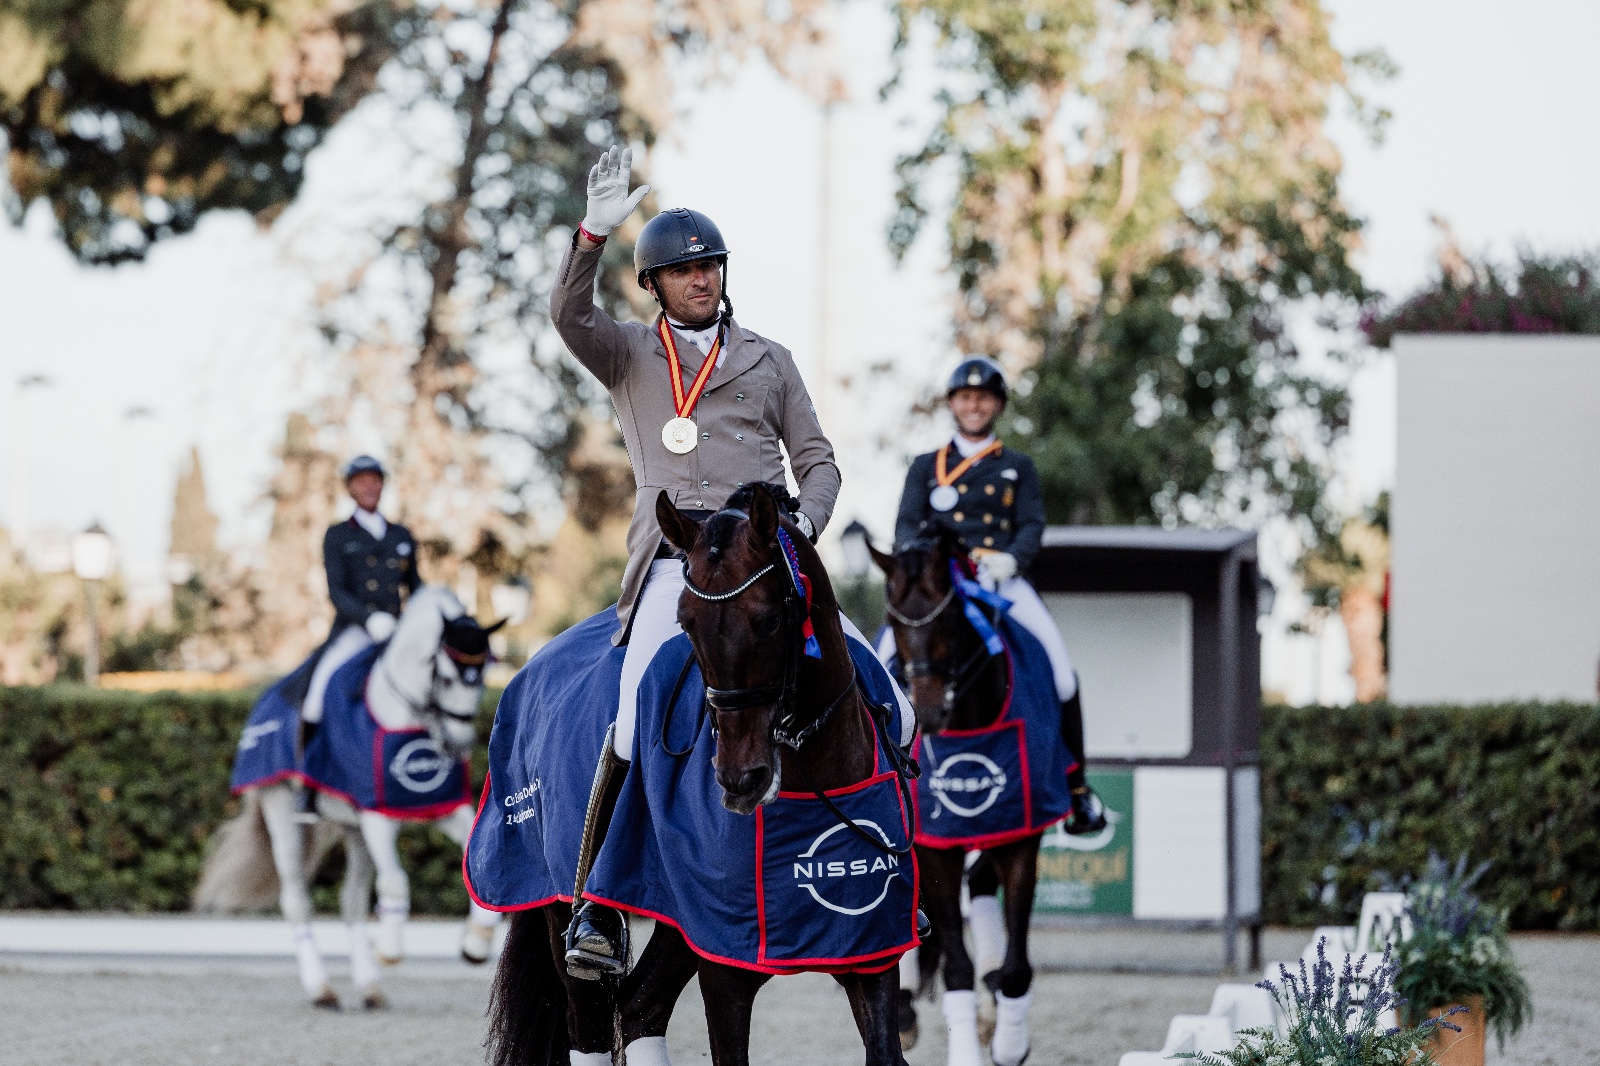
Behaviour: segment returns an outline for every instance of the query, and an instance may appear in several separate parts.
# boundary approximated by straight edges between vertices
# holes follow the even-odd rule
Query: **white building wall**
[[[1392,698],[1399,702],[1476,702],[1525,698],[1594,700],[1600,651],[1600,338],[1502,335],[1398,336],[1394,344],[1398,370],[1397,470],[1392,516],[1393,564],[1390,634]]]

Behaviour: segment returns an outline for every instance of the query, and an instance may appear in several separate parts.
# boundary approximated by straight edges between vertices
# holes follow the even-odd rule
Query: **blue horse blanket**
[[[986,728],[949,731],[921,737],[916,756],[924,771],[915,788],[920,821],[916,841],[929,847],[980,849],[1037,834],[1066,817],[1070,808],[1070,791],[1065,774],[1074,761],[1061,735],[1059,706],[1051,666],[1042,644],[1023,627],[1002,613],[997,631],[1003,641],[1008,673],[1007,693],[997,719]]]
[[[370,714],[365,697],[367,680],[382,651],[382,646],[363,650],[335,671],[326,690],[322,723],[303,752],[298,754],[299,700],[315,661],[309,661],[269,690],[253,709],[239,744],[232,775],[233,792],[297,777],[311,787],[340,796],[357,808],[407,820],[433,820],[471,802],[469,768],[465,760],[452,759],[440,749],[426,729],[385,730]]]
[[[811,792],[784,792],[751,817],[725,810],[711,764],[715,740],[702,706],[704,690],[688,638],[681,635],[663,645],[641,683],[634,757],[585,896],[677,926],[696,953],[715,961],[768,973],[886,969],[915,943],[916,866],[912,854],[894,855],[873,847],[833,817]],[[490,742],[490,776],[465,859],[466,884],[479,904],[510,911],[571,898],[584,813],[606,728],[614,716],[623,650],[608,643],[617,623],[610,610],[566,631],[533,658],[503,695]],[[891,849],[904,849],[914,830],[914,811],[906,808],[889,761],[879,752],[877,774],[829,796],[852,822]],[[894,706],[893,683],[866,645],[848,643],[867,700]]]

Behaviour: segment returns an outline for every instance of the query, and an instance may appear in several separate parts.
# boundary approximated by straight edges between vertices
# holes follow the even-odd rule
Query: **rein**
[[[943,678],[945,682],[943,702],[946,711],[953,710],[956,704],[971,691],[996,653],[982,629],[987,628],[993,636],[992,621],[984,616],[982,607],[965,598],[961,605],[962,613],[973,625],[973,632],[979,638],[977,648],[959,665],[950,671],[947,659],[916,659],[903,662],[902,671],[907,681],[919,677]],[[932,624],[950,608],[962,590],[954,570],[956,563],[952,560],[952,581],[950,589],[929,614],[916,618],[907,616],[890,603],[886,604],[886,612],[894,621],[913,629],[923,628]],[[982,627],[974,613],[986,621]]]

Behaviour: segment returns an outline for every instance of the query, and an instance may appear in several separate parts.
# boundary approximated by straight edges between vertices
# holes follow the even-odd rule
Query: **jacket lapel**
[[[730,320],[724,341],[725,356],[723,364],[714,371],[706,388],[707,392],[715,390],[754,367],[766,350],[764,345],[740,328],[735,320]],[[689,388],[704,361],[704,355],[679,332],[673,329],[685,391]],[[666,349],[660,339],[658,327],[652,324],[652,332],[655,354],[666,364]],[[658,313],[657,322],[663,317]]]

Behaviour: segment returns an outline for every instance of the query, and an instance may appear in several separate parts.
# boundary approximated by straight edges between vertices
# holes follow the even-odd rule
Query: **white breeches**
[[[302,720],[309,723],[320,722],[327,687],[334,673],[354,656],[372,645],[372,641],[363,627],[352,625],[343,629],[331,642],[315,667],[301,711]]]
[[[684,587],[682,560],[655,560],[632,614],[631,629],[621,670],[619,702],[613,748],[618,758],[631,761],[633,756],[638,690],[644,673],[662,645],[682,631],[677,622],[677,605]],[[905,744],[915,726],[915,713],[909,701],[896,685],[895,690],[900,710],[900,743]],[[839,617],[846,635],[872,646],[842,611]]]
[[[999,595],[1011,601],[1010,617],[1042,643],[1052,667],[1058,698],[1065,703],[1077,692],[1077,677],[1059,628],[1037,592],[1024,577],[1015,576],[1003,583],[997,590]]]
[[[1066,702],[1077,692],[1077,677],[1059,629],[1037,592],[1025,578],[1013,577],[1000,586],[997,593],[1012,602],[1009,616],[1042,643],[1050,662],[1059,700]],[[896,652],[892,629],[885,627],[877,648],[879,658],[885,661]]]

